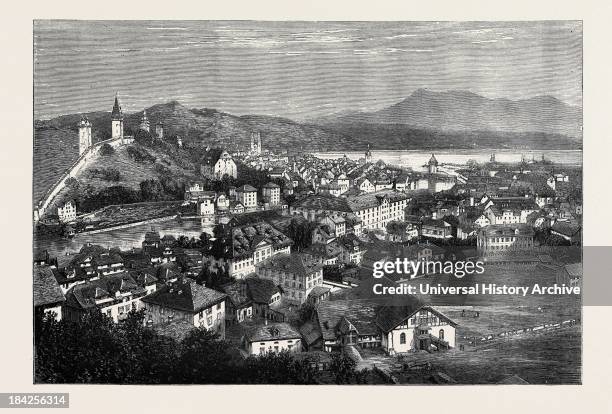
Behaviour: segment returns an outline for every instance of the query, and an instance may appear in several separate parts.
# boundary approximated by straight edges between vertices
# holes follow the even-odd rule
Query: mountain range
[[[531,133],[560,134],[580,140],[582,133],[582,109],[563,102],[551,96],[538,96],[523,100],[497,99],[490,99],[471,92],[457,90],[442,92],[436,92],[423,89],[418,89],[402,101],[382,109],[370,112],[345,112],[311,121],[320,125],[335,125],[356,123],[404,125],[419,129],[450,132],[467,131],[485,131],[515,133]]]

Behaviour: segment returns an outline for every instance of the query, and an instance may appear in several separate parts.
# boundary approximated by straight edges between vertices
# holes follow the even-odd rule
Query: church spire
[[[114,120],[121,120],[123,119],[123,115],[120,104],[119,103],[118,95],[116,92],[114,104],[111,115],[111,119]]]

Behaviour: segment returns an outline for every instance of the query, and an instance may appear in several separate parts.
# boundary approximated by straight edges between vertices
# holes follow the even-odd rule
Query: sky
[[[58,115],[111,109],[115,93],[119,94],[124,111],[134,112],[156,104],[176,100],[191,108],[212,108],[237,115],[252,114],[271,115],[303,120],[349,111],[368,111],[380,109],[400,101],[421,87],[434,91],[465,90],[491,98],[525,99],[540,95],[553,96],[571,105],[582,106],[582,22],[300,22],[216,21],[65,21],[41,20],[34,23],[34,119],[47,119]]]

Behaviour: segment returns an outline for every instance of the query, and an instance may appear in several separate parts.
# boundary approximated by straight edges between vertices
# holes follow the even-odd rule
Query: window
[[[401,333],[400,336],[400,344],[405,344],[406,342],[406,335],[405,333]]]
[[[439,336],[438,334],[439,339],[444,340],[444,329],[440,329],[439,332]]]

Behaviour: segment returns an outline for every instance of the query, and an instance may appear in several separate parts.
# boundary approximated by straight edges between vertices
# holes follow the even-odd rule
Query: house
[[[290,254],[293,242],[291,239],[265,221],[260,221],[239,225],[235,225],[231,230],[231,237],[223,240],[221,248],[207,253],[204,257],[206,260],[221,267],[227,267],[230,276],[237,278],[243,278],[247,275],[255,272],[255,268],[256,264],[277,254]]]
[[[301,333],[288,324],[283,322],[279,323],[267,323],[263,325],[249,325],[245,327],[242,342],[244,348],[249,355],[263,355],[267,353],[278,353],[283,351],[296,352],[301,352],[302,348],[301,343]]]
[[[421,229],[421,235],[425,237],[435,238],[440,239],[448,239],[452,237],[452,226],[444,220],[439,220],[426,218],[422,220]]]
[[[559,236],[571,243],[575,243],[581,241],[581,226],[578,224],[562,221],[555,221],[550,228],[551,234]]]
[[[432,307],[424,305],[416,296],[407,296],[396,306],[381,306],[377,301],[361,300],[338,300],[321,302],[314,313],[312,322],[308,322],[302,330],[305,340],[310,343],[309,349],[321,349],[328,352],[336,351],[347,346],[354,346],[360,348],[381,348],[389,354],[405,353],[418,350],[439,351],[455,347],[455,328],[457,324]]]
[[[336,242],[331,239],[332,241],[325,243],[317,242],[313,243],[307,248],[302,251],[302,253],[311,257],[315,260],[318,261],[324,265],[332,265],[337,264],[341,251],[340,246]]]
[[[242,322],[253,317],[253,305],[251,299],[248,297],[246,284],[244,280],[240,280],[225,286],[221,289],[229,296],[226,302],[226,312],[225,310],[226,325],[231,325]]]
[[[250,277],[244,280],[247,288],[247,294],[253,306],[253,316],[259,318],[280,322],[284,321],[285,318],[283,313],[278,311],[282,303],[283,292],[276,283],[272,280],[255,277]]]
[[[377,305],[361,300],[335,300],[321,302],[317,307],[313,316],[313,323],[318,327],[321,337],[319,344],[321,350],[328,352],[340,351],[344,346],[350,345],[362,348],[375,348],[380,347],[381,341],[380,331],[376,324],[376,315],[375,310]],[[318,349],[313,342],[308,349]],[[311,340],[315,335],[310,333]]]
[[[276,206],[280,204],[280,186],[273,182],[269,182],[263,186],[262,190],[264,201],[268,203],[272,206]]]
[[[177,282],[169,284],[143,298],[145,313],[145,320],[149,323],[155,325],[183,319],[196,327],[201,327],[219,334],[221,339],[225,339],[225,303],[227,295],[205,287],[191,281],[178,280]]]
[[[316,305],[323,301],[328,299],[331,293],[331,288],[323,286],[315,286],[312,290],[308,296],[307,301],[309,303]]]
[[[323,265],[319,262],[307,255],[294,253],[295,254],[280,254],[270,258],[257,264],[256,269],[257,275],[261,278],[273,280],[276,285],[280,287],[284,291],[286,302],[299,305],[305,302],[312,289],[316,286],[322,286],[323,282]]]
[[[339,262],[346,264],[354,264],[359,265],[361,262],[366,251],[364,244],[355,234],[350,233],[340,237],[335,241],[340,248],[340,252]]]
[[[332,232],[334,237],[339,237],[343,236],[346,232],[346,222],[344,218],[340,215],[336,214],[327,214],[319,221],[322,225],[326,225]]]
[[[108,275],[73,286],[66,293],[66,300],[62,307],[62,314],[65,319],[75,321],[88,312],[98,311],[109,317],[116,323],[126,318],[130,311],[143,309],[141,301],[147,294],[147,290],[137,284],[135,280],[126,272]]]
[[[530,226],[521,224],[514,224],[512,225],[491,225],[479,230],[477,236],[477,248],[479,256],[484,256],[494,254],[504,254],[510,252],[514,252],[529,251],[533,249],[534,243],[534,231]]]
[[[399,306],[387,306],[377,309],[376,322],[381,332],[381,346],[390,355],[409,352],[417,350],[438,351],[454,348],[456,343],[456,323],[430,306],[425,306],[415,297],[409,297],[406,304]]]
[[[59,222],[63,224],[67,223],[75,222],[77,213],[76,204],[73,200],[69,200],[57,208],[57,211]]]
[[[34,312],[36,316],[41,316],[45,314],[53,314],[57,321],[62,320],[62,306],[65,301],[65,297],[57,281],[51,268],[47,266],[35,265],[33,275],[33,298]]]
[[[355,185],[359,190],[360,191],[366,193],[370,193],[375,191],[375,187],[368,178],[364,177],[357,180]]]
[[[236,189],[237,200],[243,205],[245,209],[252,209],[257,207],[257,190],[253,187],[247,184]]]

